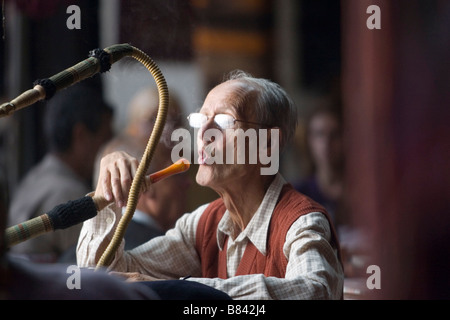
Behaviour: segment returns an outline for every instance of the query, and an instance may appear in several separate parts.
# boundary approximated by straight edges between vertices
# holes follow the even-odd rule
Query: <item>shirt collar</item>
[[[246,228],[236,237],[235,242],[238,242],[248,238],[262,254],[266,254],[267,235],[271,216],[278,200],[281,191],[283,186],[286,182],[279,172],[275,177],[268,189],[260,205],[254,214]],[[226,236],[233,234],[234,226],[233,222],[230,217],[227,209],[224,215],[218,224],[217,233],[217,242],[220,250],[222,250],[225,242]]]

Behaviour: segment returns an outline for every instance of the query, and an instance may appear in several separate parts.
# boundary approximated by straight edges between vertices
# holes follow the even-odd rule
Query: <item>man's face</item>
[[[229,81],[219,85],[210,91],[205,100],[200,112],[208,117],[208,120],[204,126],[198,130],[197,138],[199,169],[196,177],[197,183],[203,186],[207,186],[216,190],[228,185],[234,180],[239,179],[252,173],[253,166],[246,164],[237,164],[236,159],[232,161],[226,161],[228,148],[233,148],[235,157],[236,153],[235,137],[229,133],[238,128],[246,129],[245,123],[239,122],[235,122],[233,128],[224,130],[215,124],[214,120],[214,116],[218,114],[224,114],[231,115],[233,118],[242,120],[244,116],[238,106],[236,101],[242,101],[243,95],[247,93],[246,85],[238,81]],[[217,161],[211,161],[216,154],[221,154],[222,163],[217,163]],[[252,106],[246,106],[248,109]],[[253,119],[244,119],[250,121]]]

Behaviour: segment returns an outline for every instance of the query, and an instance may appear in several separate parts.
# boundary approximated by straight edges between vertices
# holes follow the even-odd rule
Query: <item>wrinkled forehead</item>
[[[234,115],[247,118],[248,116],[252,114],[252,104],[250,103],[254,88],[245,82],[238,80],[230,80],[218,85],[209,92],[202,108],[202,112],[207,113],[218,113],[222,112],[229,113],[233,113]]]

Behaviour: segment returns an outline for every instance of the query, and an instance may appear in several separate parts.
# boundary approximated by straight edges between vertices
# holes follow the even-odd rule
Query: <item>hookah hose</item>
[[[49,78],[35,81],[33,89],[28,90],[9,102],[0,105],[0,118],[7,116],[42,99],[50,99],[56,92],[92,76],[99,72],[103,73],[109,70],[111,65],[124,57],[129,56],[139,61],[146,67],[153,77],[156,83],[159,95],[159,106],[156,121],[142,158],[132,183],[128,198],[126,210],[119,223],[111,241],[98,262],[97,268],[108,266],[111,262],[135,210],[140,190],[150,163],[164,127],[167,115],[168,105],[168,90],[166,82],[160,70],[153,60],[140,50],[128,44],[118,44],[102,49],[96,49],[91,51],[88,58],[69,68]],[[46,232],[52,229],[49,225],[49,221],[41,216],[34,219],[32,229],[44,229]],[[108,203],[105,199],[93,196],[93,200],[98,211]],[[77,207],[77,202],[71,207]],[[41,226],[36,228],[36,224]]]

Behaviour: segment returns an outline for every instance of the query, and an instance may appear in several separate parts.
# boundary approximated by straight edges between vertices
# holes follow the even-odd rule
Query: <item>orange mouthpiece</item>
[[[151,183],[155,183],[170,176],[187,171],[190,167],[190,163],[187,159],[181,158],[176,162],[166,168],[156,172],[149,175],[149,179]]]

